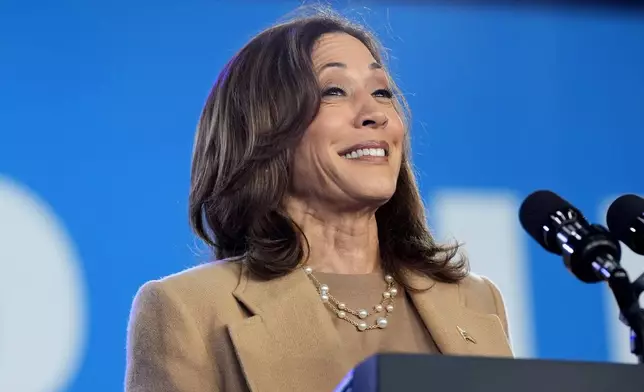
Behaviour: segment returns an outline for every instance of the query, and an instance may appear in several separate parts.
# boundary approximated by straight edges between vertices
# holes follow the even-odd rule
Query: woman
[[[228,63],[208,98],[197,131],[193,160],[190,206],[191,224],[198,235],[212,247],[219,262],[203,265],[142,286],[134,301],[129,329],[126,392],[248,391],[331,391],[351,368],[377,352],[402,352],[510,356],[505,310],[499,291],[491,282],[467,271],[465,261],[456,257],[456,246],[438,246],[431,237],[411,168],[407,128],[402,97],[385,70],[377,41],[365,30],[338,17],[322,14],[274,26],[255,37]]]

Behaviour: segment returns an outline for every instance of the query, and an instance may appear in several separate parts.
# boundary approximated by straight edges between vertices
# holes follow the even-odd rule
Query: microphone
[[[616,199],[609,207],[606,218],[608,226],[614,235],[634,252],[644,256],[644,199],[634,194],[626,194]],[[644,273],[632,282],[632,287],[635,297],[639,299],[644,290]]]
[[[644,199],[634,194],[628,194],[619,197],[611,204],[607,212],[607,224],[611,232],[634,252],[644,256]]]
[[[563,256],[566,267],[579,279],[588,284],[606,280],[618,304],[621,320],[631,328],[631,352],[637,356],[639,363],[644,363],[644,312],[639,305],[637,289],[631,282],[626,271],[620,266],[621,250],[619,243],[607,229],[602,226],[589,223],[580,211],[565,200],[551,191],[541,190],[533,193],[526,198],[520,207],[519,216],[522,227],[547,251]],[[620,211],[617,207],[614,211]]]
[[[589,223],[580,211],[571,204],[553,192],[545,190],[540,190],[529,195],[522,204],[519,211],[519,218],[524,230],[546,250],[557,255],[562,255],[566,266],[577,278],[586,283],[594,283],[610,279],[615,272],[624,271],[619,264],[621,256],[621,248],[618,242],[604,226]]]

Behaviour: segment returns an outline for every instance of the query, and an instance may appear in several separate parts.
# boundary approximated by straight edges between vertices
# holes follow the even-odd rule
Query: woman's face
[[[292,190],[295,196],[312,197],[334,203],[336,207],[384,204],[394,193],[400,169],[404,135],[403,123],[395,107],[386,73],[375,60],[367,47],[354,37],[343,33],[334,33],[322,36],[314,48],[312,58],[322,94],[321,106],[317,115],[308,128],[294,154],[294,161]]]

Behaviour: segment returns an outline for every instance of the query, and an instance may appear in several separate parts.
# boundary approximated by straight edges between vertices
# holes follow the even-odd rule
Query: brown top
[[[345,353],[352,363],[356,365],[374,354],[387,352],[408,353],[439,353],[439,350],[406,292],[400,286],[396,284],[398,291],[393,303],[394,309],[387,318],[387,327],[383,329],[375,329],[359,332],[356,327],[348,322],[337,317],[330,308],[328,312],[340,336]],[[365,309],[371,314],[364,320],[369,325],[373,325],[378,317],[383,316],[384,312],[378,313],[374,311],[374,306],[380,302],[387,285],[381,273],[363,274],[334,274],[317,272],[313,275],[322,283],[329,287],[329,293],[338,300],[354,310]],[[356,321],[361,321],[352,315],[346,315]]]

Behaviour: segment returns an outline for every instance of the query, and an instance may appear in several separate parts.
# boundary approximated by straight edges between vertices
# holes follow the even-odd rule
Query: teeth
[[[345,158],[350,159],[356,159],[363,156],[378,156],[383,157],[387,154],[385,154],[385,150],[382,148],[366,148],[364,149],[358,149],[344,155]]]

